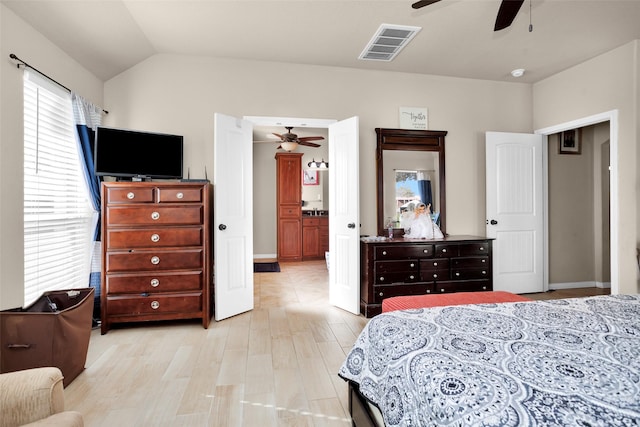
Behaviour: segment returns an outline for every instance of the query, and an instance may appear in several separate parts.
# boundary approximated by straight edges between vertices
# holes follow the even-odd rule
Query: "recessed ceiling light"
[[[524,75],[525,71],[525,69],[514,69],[511,73],[512,76],[515,77],[521,77]]]

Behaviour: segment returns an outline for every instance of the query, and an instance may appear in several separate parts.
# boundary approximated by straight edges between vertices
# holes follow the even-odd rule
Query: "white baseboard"
[[[596,287],[599,288],[606,289],[610,289],[611,287],[611,282],[596,282]]]
[[[587,281],[583,282],[573,282],[557,283],[549,284],[549,290],[573,289],[576,288],[587,288],[592,287],[606,289],[611,289],[611,282]]]
[[[254,254],[253,259],[268,259],[277,258],[277,254]]]

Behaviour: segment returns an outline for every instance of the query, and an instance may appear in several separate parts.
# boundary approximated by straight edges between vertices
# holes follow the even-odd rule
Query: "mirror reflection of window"
[[[400,228],[401,215],[405,209],[410,209],[422,201],[426,204],[431,203],[431,214],[438,214],[439,189],[438,154],[433,152],[405,151],[398,151],[386,150],[384,154],[384,173],[383,177],[384,199],[384,217],[393,219]]]

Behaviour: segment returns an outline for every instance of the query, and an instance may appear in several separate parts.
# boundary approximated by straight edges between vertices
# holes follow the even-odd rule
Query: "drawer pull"
[[[380,280],[381,282],[385,280],[384,276],[382,276],[379,278],[379,282]]]
[[[431,292],[430,288],[429,290],[428,288],[426,291],[427,294],[430,294]]]
[[[384,296],[384,294],[385,293],[381,292],[379,294],[380,297]]]
[[[444,293],[445,291],[444,287],[443,289],[442,287],[440,290],[441,293]]]
[[[488,274],[487,273],[487,272],[483,270],[482,273],[484,275]]]
[[[437,274],[433,274],[433,278],[436,279],[438,278],[438,275]]]
[[[441,252],[444,253],[448,252],[447,251],[446,247],[445,249],[444,247]]]
[[[411,262],[410,267],[414,267],[415,265],[416,264],[412,263]]]
[[[156,310],[157,309],[160,307],[160,303],[159,302],[154,300],[155,301],[152,301],[150,305],[152,309]]]
[[[158,287],[160,283],[159,279],[155,278],[153,278],[152,280],[151,278],[150,285],[153,287]]]
[[[387,255],[387,253],[388,252],[384,251],[383,250],[382,255]]]
[[[423,249],[423,253],[427,254],[429,251],[428,249]]]
[[[485,248],[481,246],[479,249],[481,251],[485,250],[483,249]]]
[[[485,290],[488,288],[485,286],[483,286],[482,289]]]
[[[127,199],[131,200],[135,198],[135,193],[133,192],[128,192],[126,198],[127,196]]]
[[[459,277],[461,275],[459,274],[461,273],[457,272],[455,273],[456,277]]]
[[[433,264],[434,267],[437,267],[438,265],[437,261],[436,263],[435,261]]]
[[[481,260],[482,263],[486,263],[486,260],[484,259]]]
[[[160,258],[157,256],[153,256],[151,259],[151,263],[155,265],[158,265],[160,262]]]
[[[152,211],[151,218],[153,220],[157,220],[161,217],[160,216],[159,212],[155,211],[153,213]]]
[[[408,277],[412,280],[415,278],[413,277],[415,276],[411,275]]]
[[[184,195],[182,192],[178,192],[176,195],[177,199],[183,199]]]
[[[151,237],[151,241],[154,242],[158,242],[160,240],[160,236],[157,234],[153,234]]]

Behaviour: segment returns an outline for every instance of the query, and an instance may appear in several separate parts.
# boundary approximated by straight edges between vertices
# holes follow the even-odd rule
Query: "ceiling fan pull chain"
[[[530,17],[529,32],[531,32],[533,31],[532,18],[532,6],[531,4],[532,0],[529,0],[530,6]]]

